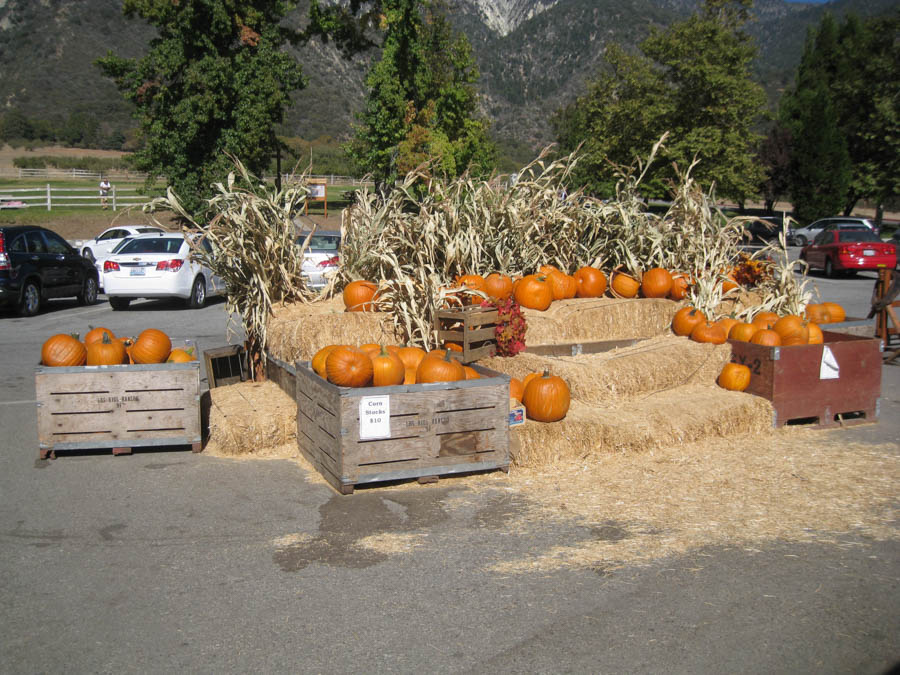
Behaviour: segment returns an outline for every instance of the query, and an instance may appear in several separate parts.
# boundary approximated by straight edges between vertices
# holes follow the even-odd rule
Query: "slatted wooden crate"
[[[775,413],[774,426],[778,427],[790,422],[804,422],[823,427],[853,423],[876,421],[879,413],[882,361],[880,340],[829,331],[823,331],[824,344],[783,347],[769,347],[731,340],[732,361],[748,366],[751,371],[751,380],[746,392],[771,400]],[[832,354],[833,359],[825,359],[825,348]],[[823,367],[823,359],[836,365],[836,369],[827,363]],[[837,377],[821,377],[830,374]]]
[[[309,362],[298,362],[296,366],[298,443],[300,450],[330,484],[344,494],[352,493],[355,485],[401,479],[417,478],[423,481],[450,474],[493,469],[509,470],[509,376],[475,365],[482,379],[453,382],[353,389],[334,386],[312,371]],[[383,413],[383,438],[368,438],[373,428],[367,412]]]
[[[438,343],[451,342],[456,343],[462,347],[462,352],[451,351],[451,355],[466,364],[483,358],[496,355],[496,337],[495,330],[499,312],[495,309],[483,308],[477,305],[456,309],[438,310],[435,319]]]
[[[35,378],[39,448],[39,455],[43,460],[61,450],[112,448],[113,454],[129,454],[133,447],[189,445],[194,452],[200,452],[202,440],[200,412],[200,362],[193,361],[186,363],[67,367],[37,367]]]

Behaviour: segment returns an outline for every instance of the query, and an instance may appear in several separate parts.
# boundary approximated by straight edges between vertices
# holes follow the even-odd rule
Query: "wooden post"
[[[114,185],[111,187],[112,199],[112,211],[116,211],[117,206],[116,197],[116,188]]]
[[[50,184],[46,184],[46,205],[47,211],[51,211],[51,189]]]

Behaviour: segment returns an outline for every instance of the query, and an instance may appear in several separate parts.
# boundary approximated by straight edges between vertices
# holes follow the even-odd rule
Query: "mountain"
[[[479,87],[496,136],[533,149],[553,140],[548,121],[550,114],[577,96],[601,66],[604,46],[614,41],[633,49],[653,28],[662,28],[698,9],[698,0],[452,0],[451,19],[468,36],[482,75]],[[0,0],[0,111],[18,110],[30,118],[61,121],[78,112],[100,120],[105,134],[132,126],[129,108],[110,81],[103,78],[92,62],[109,51],[128,57],[141,56],[154,32],[146,23],[122,16],[120,0]],[[322,136],[345,138],[365,95],[364,76],[373,53],[345,61],[331,44],[315,41],[295,50],[310,83],[294,96],[295,105],[288,111],[283,133],[310,139]],[[760,47],[755,69],[756,76],[769,92],[773,106],[793,76],[803,48],[806,31],[817,24],[826,10],[840,16],[851,11],[863,17],[896,10],[896,0],[836,0],[825,5],[774,0],[755,0],[754,20],[747,28]],[[290,20],[302,24],[307,6],[302,0]]]

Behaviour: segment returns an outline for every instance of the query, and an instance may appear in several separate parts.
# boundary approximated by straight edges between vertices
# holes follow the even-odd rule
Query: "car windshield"
[[[308,250],[325,251],[330,251],[337,252],[340,247],[340,235],[334,235],[314,234],[310,239]],[[308,234],[301,234],[297,240],[298,245],[302,245]]]
[[[132,240],[130,237],[127,237],[122,239],[119,243],[116,244],[111,251],[112,254],[117,253],[121,251],[124,246]]]
[[[869,230],[841,230],[839,233],[839,242],[876,242],[880,241],[877,235]]]
[[[129,241],[120,249],[119,253],[126,254],[151,253],[160,253],[173,254],[179,251],[184,241],[182,238],[176,238],[170,237],[164,238],[135,239]]]
[[[138,234],[146,234],[162,232],[159,228],[151,227],[140,227],[136,229]]]

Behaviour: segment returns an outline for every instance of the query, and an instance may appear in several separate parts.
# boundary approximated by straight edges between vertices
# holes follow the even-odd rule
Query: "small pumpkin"
[[[93,342],[86,347],[86,364],[90,366],[115,365],[119,365],[127,362],[128,356],[123,343],[114,339],[110,339],[109,333],[101,333],[100,340]]]
[[[489,297],[500,300],[504,300],[510,297],[513,291],[512,286],[512,281],[509,276],[494,272],[488,275],[484,281],[484,291]]]
[[[576,283],[576,296],[580,298],[601,297],[606,292],[608,283],[606,275],[599,269],[589,266],[584,266],[577,270],[574,275]]]
[[[426,355],[425,350],[415,346],[408,346],[406,347],[401,347],[398,351],[398,356],[404,364],[406,368],[416,369],[421,361]]]
[[[481,275],[473,274],[468,274],[457,277],[456,285],[461,286],[476,291],[485,292],[485,280]],[[476,301],[481,302],[481,297],[475,294],[463,293],[463,301],[467,304],[474,304]]]
[[[672,320],[672,329],[675,334],[681,336],[689,336],[693,330],[697,325],[706,321],[706,317],[703,312],[691,306],[686,306],[677,311]]]
[[[470,366],[465,365],[463,366],[464,374],[464,378],[467,380],[480,379],[481,377],[479,373],[475,369]]]
[[[367,344],[360,345],[359,349],[367,353],[371,357],[380,353],[382,346],[376,343],[365,343]]]
[[[510,398],[513,398],[521,402],[524,391],[524,385],[522,381],[515,377],[511,377],[510,382]]]
[[[673,276],[673,280],[669,295],[670,299],[677,301],[683,300],[687,296],[690,284],[688,275],[679,273],[674,275]]]
[[[148,364],[163,363],[167,359],[172,347],[170,338],[162,331],[152,328],[148,328],[141,332],[138,336],[132,348],[131,356],[136,364]]]
[[[384,347],[382,347],[380,353],[371,358],[373,372],[372,379],[373,386],[389,386],[398,385],[404,382],[406,368],[399,356],[390,352]]]
[[[610,290],[615,297],[622,298],[632,298],[636,297],[640,288],[640,281],[634,277],[620,270],[613,271],[610,283]]]
[[[806,318],[810,321],[819,324],[826,324],[831,322],[831,315],[829,309],[822,304],[810,304],[806,306],[805,313]]]
[[[444,341],[442,344],[442,349],[448,349],[455,352],[459,353],[463,353],[464,349],[463,345],[461,343],[453,341]]]
[[[821,304],[828,312],[830,316],[830,321],[827,323],[839,323],[845,321],[846,315],[844,308],[840,304],[832,302],[825,302]]]
[[[809,331],[807,322],[800,316],[791,314],[781,317],[775,323],[771,329],[780,335],[782,345],[787,346],[804,345],[808,344],[809,338]]]
[[[657,267],[646,271],[642,276],[641,285],[640,289],[645,298],[664,298],[669,295],[673,284],[673,278],[670,272],[666,269]]]
[[[545,311],[551,305],[553,298],[553,294],[550,286],[546,281],[546,277],[535,275],[528,275],[520,280],[516,285],[513,292],[515,300],[523,307],[533,309],[540,311]]]
[[[84,343],[87,346],[96,342],[102,341],[104,335],[108,335],[111,341],[117,339],[115,335],[109,329],[102,327],[90,327],[90,330],[85,334]]]
[[[553,271],[547,275],[547,280],[550,285],[553,298],[553,300],[558,300],[574,298],[577,292],[577,282],[574,277],[559,271]]]
[[[416,383],[416,368],[405,367],[403,385],[411,385]]]
[[[751,372],[749,367],[745,365],[729,362],[724,366],[717,379],[719,386],[732,391],[744,391],[749,385],[751,377]]]
[[[807,326],[809,333],[808,344],[824,344],[824,335],[822,330],[817,323],[809,322]]]
[[[546,369],[542,375],[532,378],[525,387],[522,401],[526,409],[526,413],[529,419],[544,422],[554,422],[564,418],[569,408],[571,397],[568,385],[562,378],[551,374]]]
[[[87,351],[85,346],[75,335],[63,334],[56,334],[47,339],[42,345],[41,356],[41,361],[45,366],[60,367],[82,366],[86,363]]]
[[[363,280],[358,280],[350,283],[343,289],[342,298],[347,311],[375,311],[376,309],[377,292],[378,288],[376,284]]]
[[[773,347],[781,345],[781,337],[773,330],[764,328],[756,330],[750,341],[753,344],[757,344],[763,346],[768,346]]]
[[[722,283],[722,292],[727,293],[736,289],[740,287],[736,280],[733,272],[724,276]]]
[[[740,323],[738,319],[728,316],[730,317],[723,317],[717,320],[716,323],[723,327],[727,336],[729,336],[732,327],[737,324]]]
[[[430,383],[456,381],[465,379],[465,372],[460,361],[452,357],[449,350],[446,350],[442,359],[436,356],[427,356],[423,358],[418,367],[416,373],[416,383]]]
[[[715,322],[704,321],[695,326],[690,335],[690,339],[697,342],[715,344],[724,344],[727,340],[727,334],[723,326]]]
[[[328,381],[338,386],[347,387],[365,387],[371,383],[373,375],[373,367],[372,360],[366,352],[351,346],[341,345],[332,350],[327,356],[325,367]]]
[[[327,378],[326,368],[325,365],[328,354],[339,345],[327,345],[316,352],[311,361],[311,366],[314,371],[323,378]]]
[[[168,363],[187,363],[196,360],[193,354],[193,347],[188,349],[176,348],[171,351],[166,361]]]
[[[779,318],[777,313],[769,311],[762,311],[755,315],[752,321],[753,324],[762,329],[768,329],[772,328]]]
[[[729,339],[744,342],[749,342],[758,328],[751,323],[743,322],[738,322],[732,326],[728,335]]]

